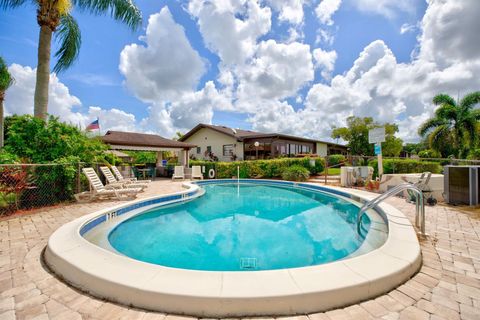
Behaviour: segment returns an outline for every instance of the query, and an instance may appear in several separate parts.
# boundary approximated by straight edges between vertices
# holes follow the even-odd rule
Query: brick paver
[[[438,205],[434,207],[426,207],[427,229],[429,237],[421,240],[423,265],[419,273],[404,284],[384,295],[362,303],[322,313],[286,318],[300,320],[359,319],[427,319],[431,320],[452,319],[480,319],[480,211],[464,211],[448,206]],[[49,237],[56,229],[65,223],[83,215],[119,203],[112,201],[84,204],[70,204],[39,210],[30,214],[3,218],[0,221],[0,320],[5,319],[125,319],[192,320],[193,318],[150,312],[116,304],[97,299],[70,287],[56,278],[42,264],[41,255]],[[141,197],[181,190],[181,182],[155,181]],[[399,198],[394,198],[387,201],[403,212],[413,221],[415,207]]]

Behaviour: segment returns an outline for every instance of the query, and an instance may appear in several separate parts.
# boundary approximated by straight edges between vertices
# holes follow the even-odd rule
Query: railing
[[[424,199],[422,191],[418,187],[413,184],[407,183],[397,185],[397,186],[389,190],[368,202],[363,205],[360,210],[357,216],[357,230],[359,233],[361,224],[361,220],[366,211],[376,206],[381,202],[392,196],[394,196],[403,191],[408,190],[413,191],[416,195],[416,207],[415,224],[417,228],[420,228],[420,233],[422,236],[426,236],[425,229],[425,214]]]

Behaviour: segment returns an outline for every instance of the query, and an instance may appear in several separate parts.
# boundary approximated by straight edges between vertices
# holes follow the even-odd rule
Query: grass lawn
[[[329,168],[328,171],[328,175],[340,175],[340,173],[341,169],[339,168]],[[325,174],[324,170],[320,175],[324,175]]]

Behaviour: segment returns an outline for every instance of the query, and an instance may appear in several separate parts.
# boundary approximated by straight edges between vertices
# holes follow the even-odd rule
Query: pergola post
[[[163,152],[161,151],[157,151],[156,160],[156,166],[159,167],[162,165],[163,156]]]
[[[183,167],[188,167],[189,165],[188,149],[182,149],[184,150],[180,150],[179,153],[178,158],[179,156],[179,161],[180,165],[185,166]]]

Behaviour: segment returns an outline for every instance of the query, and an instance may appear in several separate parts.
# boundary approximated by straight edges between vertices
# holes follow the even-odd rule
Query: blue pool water
[[[302,189],[282,186],[228,183],[201,186],[207,191],[204,196],[189,202],[153,209],[125,221],[117,226],[109,235],[109,242],[117,251],[134,259],[170,267],[199,270],[238,271],[280,269],[315,265],[342,259],[358,249],[364,238],[357,236],[355,222],[359,208],[351,203],[333,195]],[[370,224],[367,217],[363,226],[368,230]]]

